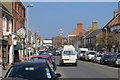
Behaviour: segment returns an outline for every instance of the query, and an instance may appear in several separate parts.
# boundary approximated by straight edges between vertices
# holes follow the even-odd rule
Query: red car
[[[48,60],[51,65],[53,66],[53,70],[57,70],[55,69],[57,68],[55,62],[52,61],[49,55],[40,55],[38,56],[33,56],[29,59],[33,60],[42,59]]]
[[[52,61],[48,55],[40,55],[38,56],[33,56],[29,59],[32,59],[30,60],[35,59],[33,60],[37,59],[35,60],[40,59],[44,59],[48,60],[51,65],[52,63]]]

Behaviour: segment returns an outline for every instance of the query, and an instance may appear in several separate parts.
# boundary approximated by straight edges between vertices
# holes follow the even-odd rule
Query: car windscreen
[[[36,80],[45,79],[52,78],[51,72],[50,68],[42,64],[43,65],[39,65],[25,66],[16,66],[11,68],[8,73],[6,77],[13,77],[24,78],[30,80]]]
[[[95,52],[89,52],[90,55],[95,55]]]
[[[97,55],[97,57],[102,57],[102,55]]]
[[[109,58],[111,56],[107,54],[106,54],[101,57],[103,58]]]
[[[86,52],[87,51],[82,51],[80,52],[84,54]]]
[[[119,56],[118,54],[117,59],[120,59],[120,55]]]
[[[75,55],[75,52],[73,51],[64,51],[63,55]]]

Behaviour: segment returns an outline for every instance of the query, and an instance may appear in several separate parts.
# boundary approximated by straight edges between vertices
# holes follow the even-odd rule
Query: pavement
[[[8,65],[8,67],[7,65],[5,70],[2,69],[2,76],[1,78],[0,76],[0,80],[2,79],[2,77],[4,77],[7,71],[10,67],[12,65]],[[0,74],[1,76],[1,72]]]

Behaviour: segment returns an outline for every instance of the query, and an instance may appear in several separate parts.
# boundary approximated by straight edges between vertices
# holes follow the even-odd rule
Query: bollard
[[[0,78],[2,78],[2,65],[0,63]]]

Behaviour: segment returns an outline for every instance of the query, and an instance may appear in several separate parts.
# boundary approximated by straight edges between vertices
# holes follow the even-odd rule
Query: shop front
[[[6,40],[2,40],[2,64],[4,68],[5,68],[5,67],[8,63],[9,62],[8,55],[9,57],[8,52],[8,41]]]

